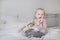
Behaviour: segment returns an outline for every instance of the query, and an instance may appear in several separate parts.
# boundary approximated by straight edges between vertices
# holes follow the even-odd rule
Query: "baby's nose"
[[[41,19],[41,17],[38,18]]]

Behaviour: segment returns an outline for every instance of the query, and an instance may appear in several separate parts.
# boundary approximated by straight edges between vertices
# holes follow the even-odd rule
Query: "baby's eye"
[[[45,14],[40,14],[43,15]]]
[[[39,13],[38,15],[40,15]]]

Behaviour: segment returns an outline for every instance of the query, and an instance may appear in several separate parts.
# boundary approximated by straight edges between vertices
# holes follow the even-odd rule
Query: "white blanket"
[[[0,40],[28,40],[24,35],[23,37],[22,33],[17,32],[19,31],[17,30],[24,25],[26,24],[24,23],[11,23],[7,24],[1,25],[0,26],[2,30],[0,30]],[[60,33],[60,29],[58,29],[50,28],[48,32],[44,37],[44,40],[60,40],[60,35],[59,37]]]

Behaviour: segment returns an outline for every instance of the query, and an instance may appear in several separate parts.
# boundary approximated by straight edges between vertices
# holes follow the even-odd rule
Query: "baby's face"
[[[44,16],[44,12],[41,10],[37,10],[36,14],[35,15],[36,18],[38,19],[42,19]]]

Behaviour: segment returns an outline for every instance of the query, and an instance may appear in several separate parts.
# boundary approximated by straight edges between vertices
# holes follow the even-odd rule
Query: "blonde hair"
[[[38,10],[42,10],[44,13],[44,17],[45,15],[45,10],[42,8],[37,8],[35,12],[35,15]]]

